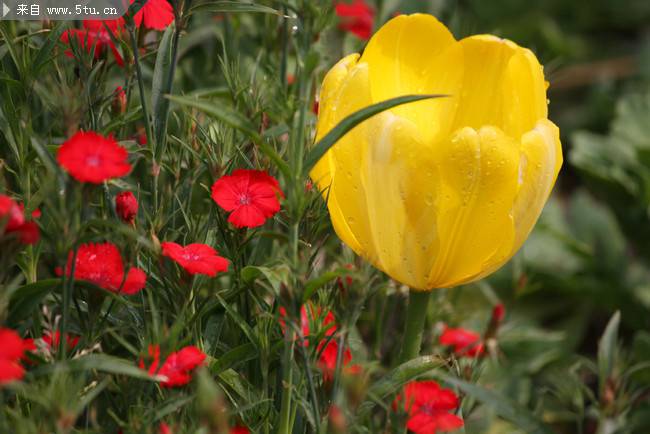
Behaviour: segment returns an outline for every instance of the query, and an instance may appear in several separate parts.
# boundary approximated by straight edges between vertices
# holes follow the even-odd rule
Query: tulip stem
[[[406,362],[418,356],[420,352],[423,333],[425,321],[431,295],[431,291],[423,291],[411,290],[409,294],[409,301],[406,316],[406,320],[402,346],[399,359],[400,363]]]

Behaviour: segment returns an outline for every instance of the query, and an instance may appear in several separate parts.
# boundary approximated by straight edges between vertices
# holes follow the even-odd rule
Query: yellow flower
[[[328,72],[322,86],[316,139],[321,138],[346,116],[369,105],[401,95],[439,93],[449,97],[410,103],[375,116],[354,128],[324,155],[310,174],[326,198],[335,231],[350,248],[396,280],[420,290],[454,286],[479,279],[497,270],[518,251],[533,227],[552,189],[562,163],[562,154],[558,128],[547,119],[546,86],[542,68],[532,52],[509,41],[489,35],[478,35],[456,41],[447,28],[431,15],[398,16],[387,23],[373,36],[362,56],[355,54],[345,57]]]

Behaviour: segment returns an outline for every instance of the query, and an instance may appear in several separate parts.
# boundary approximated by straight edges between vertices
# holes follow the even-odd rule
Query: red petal
[[[228,221],[238,228],[245,227],[251,228],[258,227],[264,224],[266,220],[264,213],[254,205],[243,205],[232,212],[228,219]]]
[[[15,361],[8,360],[4,359],[0,359],[0,386],[23,378],[25,372],[23,367]]]
[[[141,269],[132,267],[129,270],[125,281],[120,292],[126,295],[132,295],[138,292],[144,288],[146,283],[146,275]]]

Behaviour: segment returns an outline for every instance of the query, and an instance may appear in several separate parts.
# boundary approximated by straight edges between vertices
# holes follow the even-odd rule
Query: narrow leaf
[[[618,332],[620,321],[620,313],[618,310],[609,321],[599,342],[598,351],[598,362],[600,389],[602,393],[607,381],[612,374],[616,357]]]
[[[172,62],[171,41],[175,30],[173,25],[169,25],[165,31],[161,40],[157,55],[153,73],[152,92],[152,118],[155,141],[156,148],[161,149],[166,131],[170,101],[163,96],[171,92],[172,80],[170,73]]]
[[[456,387],[461,390],[464,394],[489,407],[500,417],[510,422],[520,428],[525,432],[531,434],[553,434],[552,430],[533,415],[530,410],[520,406],[506,397],[496,392],[486,388],[466,382],[450,375],[437,372],[434,375],[446,383]]]
[[[247,12],[260,13],[266,13],[270,14],[281,15],[280,12],[270,7],[249,2],[231,1],[206,1],[195,6],[190,9],[189,14],[200,12],[227,13]]]

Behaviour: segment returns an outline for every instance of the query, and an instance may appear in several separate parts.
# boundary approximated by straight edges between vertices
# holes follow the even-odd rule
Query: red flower
[[[340,2],[335,5],[336,15],[340,18],[339,29],[349,32],[364,40],[368,40],[372,32],[374,17],[374,10],[363,0],[355,0],[350,4]]]
[[[173,8],[167,0],[148,0],[140,10],[135,14],[134,19],[136,26],[140,27],[144,21],[144,27],[150,29],[163,30],[174,21],[174,15]],[[135,0],[131,0],[132,4]]]
[[[190,274],[202,274],[213,277],[220,272],[224,272],[228,270],[228,260],[218,255],[218,252],[207,244],[193,243],[184,247],[174,242],[162,242],[162,254],[170,258],[176,262]]]
[[[459,404],[457,396],[451,390],[443,389],[434,381],[412,381],[405,386],[402,394],[398,395],[394,403],[394,408],[401,407],[403,401],[403,408],[408,414],[407,428],[417,434],[435,434],[439,432],[447,432],[455,430],[463,426],[463,420],[450,412],[457,408]]]
[[[325,340],[321,341],[318,348],[320,350],[322,346],[326,344],[319,357],[318,366],[323,375],[323,379],[325,382],[329,382],[333,380],[336,369],[339,347],[338,343],[336,339],[332,339],[328,342]],[[360,365],[349,365],[352,360],[352,355],[350,349],[346,348],[343,354],[342,364],[343,372],[350,374],[358,374],[361,370]]]
[[[479,334],[462,328],[449,328],[445,326],[445,328],[439,339],[440,345],[453,346],[453,351],[457,356],[476,357],[482,355],[484,352],[484,347]]]
[[[20,363],[20,361],[23,356],[24,352],[30,348],[30,340],[24,340],[13,330],[6,328],[0,328],[0,387],[11,382],[22,379],[24,375],[24,369]]]
[[[51,334],[48,330],[43,333],[42,340],[49,348],[54,350],[58,349],[60,342],[60,331],[57,330],[54,334],[54,339]],[[74,349],[77,345],[79,341],[80,337],[78,336],[72,336],[66,333],[65,336],[66,343],[68,350]]]
[[[212,198],[224,211],[232,212],[227,220],[237,227],[247,227],[251,228],[263,225],[267,219],[275,215],[280,209],[279,196],[284,197],[277,180],[264,171],[239,169],[230,174],[223,176],[212,185]]]
[[[25,221],[24,206],[16,202],[8,196],[0,194],[0,235],[4,233],[17,233],[21,243],[26,244],[34,244],[39,241],[40,235],[38,226],[34,221]],[[33,215],[37,212],[35,211]]]
[[[170,429],[169,425],[164,422],[161,422],[159,426],[159,434],[172,434],[171,427]]]
[[[333,335],[337,329],[333,312],[329,311],[324,315],[322,315],[322,307],[314,307],[310,302],[308,315],[305,305],[301,306],[300,315],[301,313],[301,329],[304,339],[304,346],[309,346],[309,341],[307,338],[310,334],[311,325],[319,325],[322,321],[322,325],[325,329],[324,335],[328,337]],[[281,318],[279,321],[283,333],[286,333],[286,322],[282,319],[287,317],[287,313],[285,307],[279,307],[279,313]]]
[[[24,214],[19,205],[12,199],[8,196],[0,194],[0,224],[4,223],[4,229],[8,232],[14,231],[20,228],[25,223]]]
[[[119,218],[126,223],[134,224],[135,220],[138,210],[138,203],[136,198],[131,191],[126,191],[118,194],[115,198],[115,206],[116,212]]]
[[[81,245],[78,249],[73,276],[77,279],[88,281],[109,291],[129,295],[135,294],[145,287],[146,275],[140,268],[130,267],[125,279],[122,258],[118,249],[115,245],[109,242],[98,244],[89,243]],[[66,274],[70,276],[73,256],[70,251],[66,268]]]
[[[112,138],[106,138],[94,132],[78,132],[71,138],[61,145],[57,153],[57,160],[73,178],[81,182],[88,182],[98,184],[109,179],[126,175],[131,169],[131,165],[127,162],[128,152]]]
[[[157,345],[151,345],[148,350],[149,354],[152,359],[152,363],[148,370],[151,375],[157,375],[163,378],[160,383],[164,387],[175,387],[187,384],[191,379],[191,372],[197,367],[204,363],[206,356],[201,350],[194,346],[187,346],[177,352],[171,353],[159,369],[160,361],[160,347]],[[144,362],[140,359],[140,368],[144,370]]]
[[[236,426],[230,429],[230,434],[250,434],[250,432],[247,427],[241,426]]]
[[[96,59],[101,57],[105,51],[106,47],[110,49],[114,56],[118,66],[124,66],[124,60],[114,43],[110,33],[112,33],[114,37],[119,38],[124,29],[124,20],[120,18],[116,20],[83,20],[83,29],[70,29],[64,32],[60,38],[63,43],[72,47],[73,41],[76,46],[85,50],[89,53],[93,52]],[[65,53],[69,58],[74,56],[72,48],[65,51]]]

